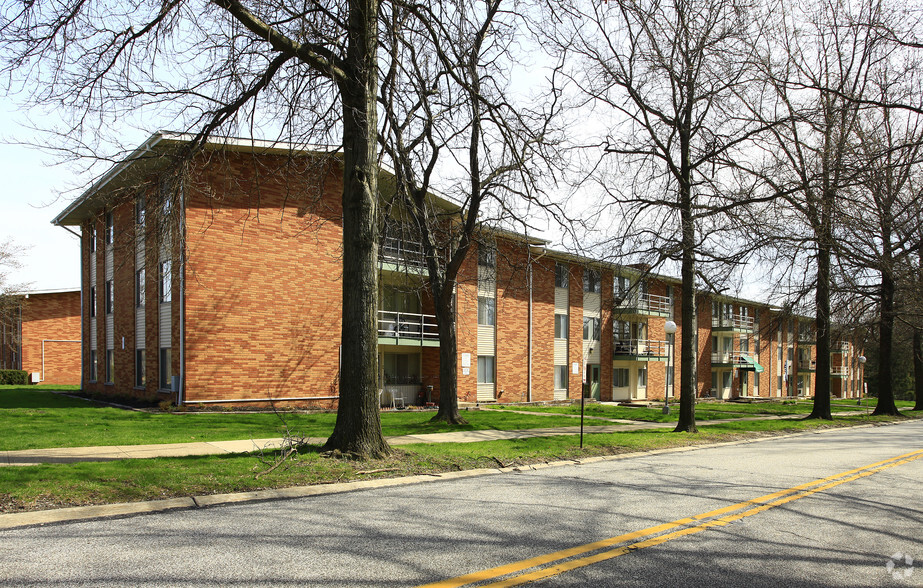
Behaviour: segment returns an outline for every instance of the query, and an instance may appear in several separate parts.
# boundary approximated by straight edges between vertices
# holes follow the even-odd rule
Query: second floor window
[[[569,315],[563,314],[555,314],[555,339],[568,339],[568,323]]]
[[[555,287],[562,288],[567,288],[569,283],[569,269],[567,265],[561,264],[555,264]]]
[[[161,262],[160,266],[159,287],[159,296],[161,302],[169,302],[172,298],[172,264],[170,260]]]
[[[106,297],[105,302],[105,313],[108,315],[113,313],[114,303],[114,294],[113,283],[112,279],[105,282],[105,293]]]
[[[584,292],[591,293],[601,293],[601,286],[599,273],[597,271],[590,269],[586,269],[583,274],[584,288]]]
[[[583,320],[583,340],[600,341],[600,319],[593,317],[585,317]]]
[[[136,304],[137,307],[142,307],[145,302],[145,271],[144,268],[137,270],[135,280]]]
[[[483,245],[483,244],[478,247],[478,266],[493,268],[496,266],[496,249],[488,245]]]
[[[486,297],[478,297],[478,325],[488,325],[492,326],[496,324],[495,318],[496,312],[496,301],[494,298]]]
[[[105,216],[105,244],[110,245],[114,243],[114,227],[113,212],[107,212]]]

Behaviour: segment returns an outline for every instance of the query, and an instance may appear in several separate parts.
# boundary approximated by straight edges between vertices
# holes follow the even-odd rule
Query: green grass
[[[270,413],[211,412],[207,413],[168,413],[134,411],[102,405],[84,399],[63,396],[43,387],[0,386],[0,450],[35,449],[39,448],[150,444],[279,437],[283,432],[283,424],[278,415]],[[548,417],[480,411],[471,411],[463,413],[469,424],[461,427],[429,422],[434,413],[421,411],[382,412],[383,433],[387,436],[433,433],[462,430],[501,430],[572,426],[578,425],[579,421],[566,417]],[[283,413],[291,431],[305,437],[326,437],[332,432],[336,417],[335,413]],[[587,426],[608,424],[603,421],[588,422]],[[58,391],[74,390],[59,386]]]
[[[171,497],[246,491],[428,473],[522,465],[727,441],[843,426],[868,422],[865,417],[855,416],[828,422],[796,420],[736,421],[701,427],[698,434],[678,434],[665,430],[656,430],[587,434],[582,450],[576,435],[487,442],[448,444],[416,444],[395,448],[392,456],[374,460],[353,460],[321,457],[316,446],[304,448],[298,459],[263,475],[272,465],[256,455],[216,456],[115,461],[0,468],[0,513],[71,506],[161,499]],[[876,422],[893,421],[894,417],[879,417]]]

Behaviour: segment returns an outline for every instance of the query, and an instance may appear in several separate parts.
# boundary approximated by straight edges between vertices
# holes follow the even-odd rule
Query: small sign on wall
[[[579,364],[578,362],[574,362],[572,365],[572,374],[576,375],[580,373],[580,369]]]
[[[461,353],[461,364],[462,368],[471,368],[471,353]],[[468,372],[463,372],[466,374]]]
[[[470,368],[464,367],[466,368],[462,368],[462,375],[470,375]]]

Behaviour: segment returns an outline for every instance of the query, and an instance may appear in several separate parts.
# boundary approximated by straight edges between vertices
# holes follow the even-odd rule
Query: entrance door
[[[600,400],[600,365],[596,364],[589,367],[590,397],[597,400]]]
[[[740,378],[740,396],[744,397],[749,395],[748,370],[739,370]]]

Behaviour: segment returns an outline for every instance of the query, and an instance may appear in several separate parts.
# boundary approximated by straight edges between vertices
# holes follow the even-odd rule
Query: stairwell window
[[[136,271],[135,282],[135,291],[136,295],[135,299],[136,307],[143,307],[145,302],[145,271],[143,268]]]
[[[105,216],[105,242],[107,246],[114,244],[114,227],[113,212],[107,212]]]
[[[496,299],[488,297],[478,297],[478,324],[483,325],[494,326],[496,323]]]
[[[562,264],[555,264],[555,288],[568,288],[569,280],[569,266]]]
[[[105,312],[108,316],[113,313],[114,303],[114,294],[113,281],[108,279],[105,283]]]
[[[160,263],[159,278],[159,296],[161,302],[170,302],[172,298],[172,262],[168,260]]]
[[[487,267],[492,268],[496,267],[496,249],[488,245],[482,245],[478,247],[478,265],[482,267]]]
[[[555,339],[568,339],[568,329],[569,315],[563,314],[555,314]]]
[[[600,319],[593,317],[585,317],[583,320],[583,339],[590,341],[600,341]]]
[[[478,383],[488,383],[490,384],[495,383],[495,356],[478,356]]]
[[[568,386],[568,365],[556,365],[554,368],[554,389],[561,390],[566,390]]]
[[[583,274],[584,288],[584,292],[589,293],[601,293],[601,288],[600,275],[596,270],[586,269]]]

